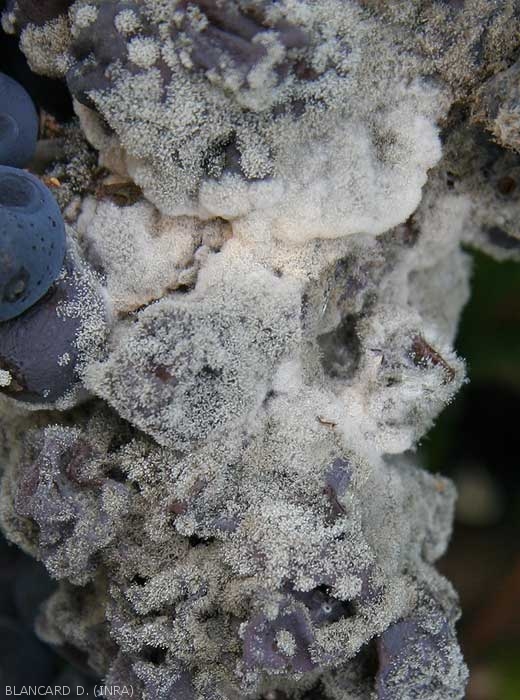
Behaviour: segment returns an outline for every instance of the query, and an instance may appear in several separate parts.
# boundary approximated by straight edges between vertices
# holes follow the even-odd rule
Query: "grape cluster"
[[[33,102],[22,86],[5,74],[0,74],[0,305],[0,322],[17,317],[32,306],[47,292],[59,273],[63,262],[66,247],[64,222],[56,202],[48,188],[36,177],[20,168],[29,164],[35,153],[38,131],[38,116]]]
[[[38,132],[38,116],[31,98],[21,85],[5,74],[0,74],[0,364],[4,379],[0,391],[21,401],[38,404],[54,403],[71,391],[78,382],[77,369],[78,348],[77,340],[82,324],[78,309],[78,298],[85,293],[84,277],[67,237],[63,217],[55,198],[42,179],[20,167],[29,165],[35,155]]]

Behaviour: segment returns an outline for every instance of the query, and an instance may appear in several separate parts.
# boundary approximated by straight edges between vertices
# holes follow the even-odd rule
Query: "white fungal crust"
[[[47,23],[44,27],[36,26],[31,24],[24,29],[20,38],[20,46],[28,58],[30,68],[35,72],[51,77],[59,77],[67,70],[70,64],[67,53],[71,38],[69,28],[65,17],[61,16]]]
[[[161,300],[139,313],[135,322],[123,327],[115,338],[107,361],[91,367],[87,385],[117,408],[119,412],[162,443],[183,445],[209,438],[214,431],[226,432],[247,423],[249,414],[253,421],[268,391],[278,362],[297,347],[300,333],[299,320],[301,298],[299,285],[281,280],[259,266],[249,266],[238,261],[233,265],[225,265],[225,257],[222,253],[212,260],[208,259],[196,289],[190,294]]]
[[[467,242],[503,259],[520,255],[520,162],[513,133],[517,95],[508,89],[516,74],[520,14],[514,2],[457,1],[249,0],[78,0],[37,22],[20,0],[3,23],[21,34],[21,44],[34,70],[66,77],[79,119],[45,173],[61,182],[55,193],[73,230],[78,289],[70,314],[79,321],[74,346],[78,370],[73,392],[43,411],[29,412],[12,396],[3,401],[1,524],[9,538],[40,559],[61,583],[38,623],[39,634],[53,644],[76,647],[88,665],[114,685],[133,685],[136,700],[313,700],[461,700],[468,674],[455,639],[456,594],[434,568],[450,538],[455,492],[449,480],[424,472],[412,451],[465,380],[465,365],[453,348],[460,313],[469,296],[470,258],[460,245]],[[0,391],[13,391],[11,375],[1,368]],[[72,362],[66,346],[56,360],[63,370]]]
[[[83,200],[82,213],[78,219],[77,226],[87,257],[102,270],[106,285],[106,290],[114,312],[121,314],[143,307],[176,289],[194,286],[198,270],[208,257],[220,249],[229,234],[229,227],[222,221],[201,222],[191,217],[164,217],[149,203],[143,200],[122,209],[109,200],[96,202],[93,197]]]

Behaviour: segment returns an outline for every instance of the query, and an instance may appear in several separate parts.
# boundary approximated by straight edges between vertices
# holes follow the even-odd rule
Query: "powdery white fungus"
[[[142,39],[137,37],[131,40],[128,45],[128,54],[131,61],[141,68],[150,68],[156,63],[160,55],[160,48],[154,40],[150,39]]]
[[[71,63],[66,53],[71,41],[69,29],[65,17],[60,17],[53,20],[42,27],[30,24],[23,31],[20,38],[20,47],[26,52],[31,70],[52,77],[62,75]]]
[[[98,14],[98,11],[96,7],[91,5],[84,5],[86,6],[79,7],[75,15],[74,19],[79,28],[83,29],[88,27],[95,22]]]
[[[84,202],[83,212],[78,221],[78,227],[88,258],[101,266],[106,280],[106,288],[113,307],[117,312],[128,311],[144,306],[181,286],[191,286],[195,281],[198,268],[206,257],[220,248],[227,235],[227,227],[224,222],[212,221],[205,223],[186,217],[169,218],[162,215],[151,205],[143,201],[122,209],[108,201],[96,202],[92,199]],[[107,230],[111,232],[110,236],[105,235]]]
[[[129,35],[138,31],[140,27],[140,22],[138,16],[130,8],[125,10],[121,10],[114,18],[114,24],[119,32],[125,35]]]
[[[267,220],[271,235],[301,243],[314,238],[332,238],[359,233],[379,234],[406,220],[418,206],[427,172],[440,158],[440,143],[433,123],[410,113],[409,109],[403,108],[388,116],[383,124],[371,127],[354,120],[342,120],[335,124],[326,124],[319,135],[303,129],[287,139],[280,153],[280,163],[273,182],[257,188],[265,192],[264,201],[254,200],[252,215],[240,220],[241,235],[255,237],[259,214]],[[249,192],[225,182],[206,183],[201,189],[201,202],[211,214],[241,219],[240,208],[247,204]]]
[[[0,370],[0,386],[5,387],[6,387],[10,385],[12,381],[12,377],[9,371],[5,370],[1,369],[3,370]]]

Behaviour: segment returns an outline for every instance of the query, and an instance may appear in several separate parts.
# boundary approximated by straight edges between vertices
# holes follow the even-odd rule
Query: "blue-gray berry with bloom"
[[[17,167],[23,167],[27,165],[34,155],[38,133],[38,115],[30,96],[20,84],[5,74],[0,73],[0,164]]]
[[[65,227],[59,207],[48,188],[36,177],[22,170],[0,165],[0,321],[6,321],[22,314],[44,295],[58,276],[64,259],[66,242]]]

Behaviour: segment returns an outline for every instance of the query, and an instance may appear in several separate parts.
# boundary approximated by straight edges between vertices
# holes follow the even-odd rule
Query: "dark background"
[[[439,568],[452,582],[460,596],[463,614],[459,624],[459,638],[471,673],[467,700],[520,700],[520,549],[518,541],[520,516],[520,263],[498,263],[481,254],[475,253],[472,294],[460,323],[456,349],[467,361],[469,382],[439,418],[434,428],[422,442],[419,451],[427,468],[449,476],[456,482],[459,493],[453,536],[448,552],[440,562]]]

